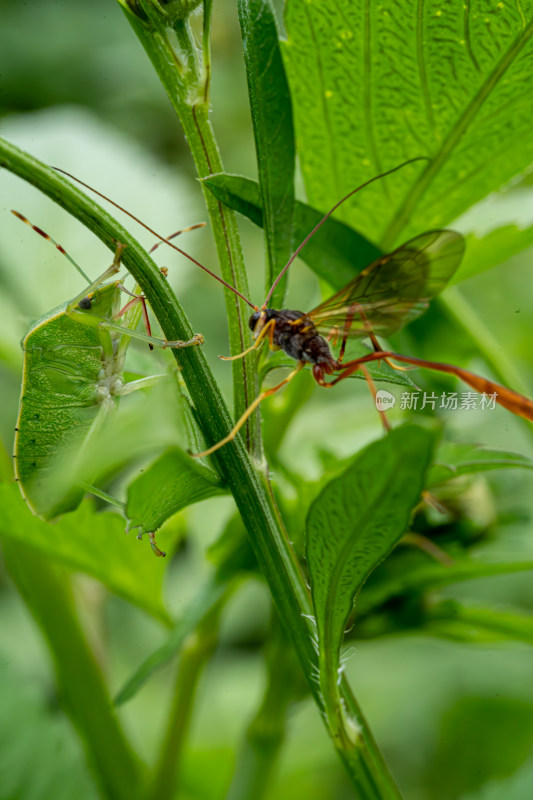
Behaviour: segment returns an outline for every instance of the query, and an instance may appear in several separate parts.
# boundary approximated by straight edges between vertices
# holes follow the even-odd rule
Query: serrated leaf
[[[171,516],[187,506],[213,496],[227,493],[227,489],[222,485],[219,477],[213,470],[193,459],[181,449],[174,448],[165,453],[135,479],[128,487],[126,510],[130,528],[138,528],[143,532],[154,532]]]
[[[512,452],[486,448],[479,444],[457,443],[444,443],[438,448],[435,458],[435,462],[429,471],[427,487],[431,488],[463,475],[497,469],[519,467],[533,470],[533,461],[525,456]]]
[[[287,3],[285,16],[287,39],[281,46],[293,100],[295,128],[308,202],[325,210],[365,180],[412,157],[426,155],[433,159],[427,166],[412,165],[360,192],[349,206],[339,210],[339,216],[359,228],[386,248],[423,230],[446,225],[473,204],[523,170],[533,161],[533,140],[530,134],[533,123],[533,73],[530,67],[533,27],[530,2],[519,5],[475,0],[465,5],[462,0],[416,4],[404,0],[370,4],[361,0],[336,0],[333,4],[291,0]]]
[[[86,573],[96,578],[106,585],[108,589],[166,622],[169,618],[162,601],[162,587],[164,571],[161,559],[154,558],[148,546],[125,534],[125,522],[122,516],[111,513],[96,513],[92,501],[86,500],[73,512],[64,515],[52,525],[31,514],[21,496],[17,486],[13,484],[1,484],[0,489],[0,504],[2,511],[0,518],[0,537],[4,537],[30,545],[70,569]]]
[[[299,256],[320,277],[325,280],[335,289],[340,289],[369,264],[383,253],[373,243],[347,225],[330,217],[306,245]],[[218,174],[209,177],[203,181],[219,200],[248,218],[259,227],[263,227],[263,206],[259,186],[256,182],[238,175]],[[294,228],[293,241],[297,245],[308,235],[322,218],[323,214],[310,206],[297,201],[294,207]]]
[[[434,434],[424,429],[411,426],[405,426],[394,430],[384,438],[365,448],[348,469],[329,483],[313,503],[308,514],[306,556],[310,573],[312,594],[320,646],[339,651],[346,622],[351,612],[355,595],[372,571],[389,553],[405,532],[413,508],[419,501],[425,475],[434,442]]]
[[[239,0],[238,9],[240,21],[257,158],[260,187],[263,204],[268,263],[266,278],[267,292],[292,252],[292,225],[294,205],[294,185],[295,151],[291,101],[278,42],[278,36],[273,12],[268,0]],[[276,301],[282,303],[283,286],[279,286],[274,295]]]

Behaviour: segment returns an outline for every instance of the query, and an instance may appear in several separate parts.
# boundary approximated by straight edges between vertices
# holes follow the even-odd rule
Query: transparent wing
[[[371,264],[342,289],[307,314],[321,333],[329,334],[334,329],[351,337],[365,337],[371,332],[387,337],[418,316],[427,308],[428,302],[442,290],[456,270],[464,253],[465,245],[463,237],[457,232],[446,230],[436,230],[424,233],[406,243],[390,254],[382,257]]]

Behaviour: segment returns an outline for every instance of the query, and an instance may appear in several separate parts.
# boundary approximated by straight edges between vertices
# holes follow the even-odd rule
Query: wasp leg
[[[357,308],[355,306],[349,310],[345,320],[343,332],[343,336],[338,358],[338,363],[342,363],[344,357],[347,341]]]
[[[254,344],[239,354],[227,357],[223,356],[219,356],[220,359],[230,361],[242,358],[262,345],[265,338],[268,333],[269,345],[270,349],[273,349],[273,336],[275,324],[275,319],[272,319],[264,326],[254,342]]]
[[[375,402],[377,393],[375,385],[369,373],[364,364],[359,364],[357,359],[356,362],[349,362],[341,368],[347,372],[331,381],[327,382],[324,376],[324,371],[322,367],[316,364],[313,370],[313,376],[316,382],[323,388],[330,388],[343,379],[359,369],[363,373]],[[383,410],[381,410],[376,406],[386,432],[390,432],[390,424]],[[353,364],[353,369],[351,368]]]
[[[339,330],[338,326],[334,326],[330,331],[327,337],[326,337],[328,342],[331,342],[333,346],[336,346],[339,334]]]
[[[454,375],[471,387],[480,394],[491,397],[497,403],[513,413],[533,422],[533,401],[523,395],[497,383],[477,375],[469,371],[451,364],[429,361],[388,351],[381,351],[361,357],[341,366],[342,374],[326,385],[333,385],[348,377],[360,368],[362,364],[386,358],[397,360],[413,366],[432,370]]]
[[[226,444],[233,440],[240,429],[253,412],[266,397],[271,396],[292,380],[295,375],[305,366],[304,362],[299,362],[297,366],[285,379],[275,386],[268,390],[261,392],[245,411],[232,430],[229,434],[217,443],[206,450],[199,453],[189,454],[195,458],[200,458],[210,455]]]
[[[391,429],[389,421],[384,411],[378,407],[376,402],[377,392],[374,382],[368,370],[365,365],[361,365],[361,370],[364,375],[366,381],[370,391],[373,397],[375,405],[382,422],[384,429],[387,434]]]

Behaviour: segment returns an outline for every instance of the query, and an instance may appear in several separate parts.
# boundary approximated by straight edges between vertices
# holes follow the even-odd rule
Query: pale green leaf
[[[465,605],[455,601],[445,600],[437,604],[429,610],[423,624],[424,631],[445,638],[472,643],[481,643],[503,641],[521,641],[531,645],[533,641],[533,616],[517,609],[503,610]]]
[[[220,581],[214,575],[204,586],[200,587],[169,636],[165,643],[149,655],[128,679],[119,691],[115,700],[116,705],[121,705],[133,697],[154,671],[162,667],[179,652],[187,636],[193,633],[197,626],[206,615],[213,612],[223,604],[230,590],[229,584]]]
[[[48,797],[57,800],[96,800],[99,794],[94,778],[88,768],[80,741],[73,735],[71,726],[65,715],[59,713],[45,693],[47,685],[40,681],[21,680],[21,672],[12,661],[12,653],[2,652],[0,659],[0,742],[2,779],[0,793],[1,799],[34,800]]]
[[[500,575],[510,574],[533,570],[533,561],[529,560],[512,562],[487,562],[471,559],[458,560],[451,564],[445,565],[436,561],[429,561],[425,564],[410,570],[398,572],[394,575],[388,575],[385,581],[376,581],[373,585],[367,584],[364,589],[358,602],[358,608],[363,615],[382,605],[392,598],[409,594],[429,591],[459,582]]]
[[[441,445],[438,449],[435,457],[435,461],[428,474],[428,488],[434,487],[454,478],[467,474],[506,468],[519,467],[533,470],[533,461],[528,457],[512,452],[494,449],[486,448],[479,444],[457,443],[448,442]]]
[[[187,506],[216,495],[227,493],[227,489],[222,486],[218,474],[177,447],[165,453],[135,479],[128,487],[126,511],[130,528],[138,528],[143,532],[154,532],[171,516]]]
[[[0,489],[0,503],[2,510],[0,517],[0,537],[30,545],[70,569],[86,573],[98,579],[112,591],[168,623],[168,616],[162,601],[162,586],[164,574],[164,561],[154,557],[147,543],[136,540],[135,536],[125,534],[125,518],[113,513],[96,513],[92,500],[86,500],[74,511],[64,515],[52,525],[33,515],[26,506],[16,484],[1,484]]]
[[[522,229],[515,225],[507,225],[491,231],[480,238],[473,233],[466,237],[466,250],[464,259],[450,282],[451,286],[502,264],[508,259],[533,245],[533,227],[524,228]]]

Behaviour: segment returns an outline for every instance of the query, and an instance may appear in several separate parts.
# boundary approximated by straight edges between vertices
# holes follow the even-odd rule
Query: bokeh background
[[[25,4],[0,2],[0,134],[50,164],[56,165],[91,183],[164,234],[206,218],[187,146],[167,99],[118,5],[110,0]],[[370,724],[407,799],[524,800],[533,795],[533,649],[521,644],[468,645],[414,636],[400,636],[352,645],[346,668]],[[0,798],[97,797],[97,789],[55,690],[52,663],[38,630],[3,569],[0,586]],[[60,242],[93,278],[109,263],[109,253],[87,230],[31,187],[4,171],[0,176],[0,429],[4,475],[8,474],[20,384],[22,357],[19,343],[32,320],[81,291],[79,276],[62,256],[8,213],[15,207]],[[220,648],[202,678],[184,768],[181,798],[223,797],[246,724],[260,701],[265,675],[261,648],[269,626],[270,606],[267,588],[260,581],[249,581],[224,613]],[[310,390],[302,376],[301,390],[311,394],[291,427],[282,451],[293,468],[314,479],[321,473],[325,452],[341,458],[379,434],[379,422],[363,384],[349,380],[333,394]],[[507,360],[533,396],[533,286],[531,250],[462,285],[461,290],[490,334],[499,358]],[[255,177],[255,159],[238,22],[233,2],[215,2],[213,29],[213,123],[227,171]],[[80,605],[113,691],[166,636],[164,627],[82,575],[77,580]],[[271,795],[277,798],[350,798],[352,792],[311,701],[302,701],[291,710],[286,744]],[[527,559],[533,556],[533,473],[513,471],[473,480],[471,513],[490,533],[484,551],[487,558]],[[180,537],[182,545],[166,568],[166,604],[173,615],[189,599],[206,568],[204,553],[233,511],[231,500],[215,498],[183,511],[160,536],[160,545]],[[215,358],[228,350],[222,288],[182,258],[159,249],[159,257],[195,328],[206,336],[205,353],[230,400],[230,368]],[[172,691],[171,667],[160,671],[119,713],[137,748],[148,762],[155,758]],[[491,413],[459,412],[448,417],[449,438],[501,447],[533,456],[533,437],[521,422],[499,408]],[[486,200],[456,224],[457,230],[483,232],[504,221],[525,225],[533,222],[532,188],[526,181]],[[530,573],[468,582],[446,591],[452,597],[533,611],[533,586]],[[454,359],[485,374],[488,368],[437,310],[412,326],[408,335],[424,339],[427,356]],[[264,253],[261,232],[242,219],[241,227],[253,298],[262,298]],[[321,297],[317,281],[303,264],[295,265],[291,278],[290,305],[307,309]],[[194,257],[217,269],[208,228],[188,235],[182,244]],[[150,236],[140,229],[139,240],[151,247]],[[450,386],[433,377],[430,388]]]

